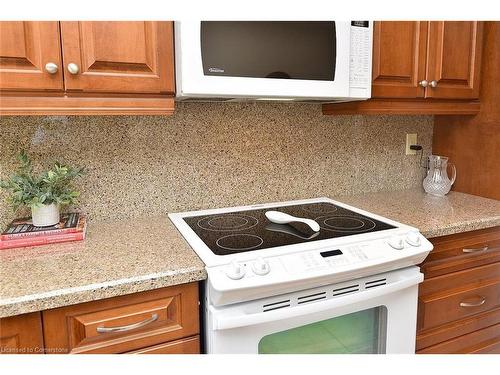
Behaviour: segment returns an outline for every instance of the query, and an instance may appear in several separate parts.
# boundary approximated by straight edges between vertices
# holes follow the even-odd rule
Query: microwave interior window
[[[314,22],[276,21],[201,21],[201,40],[202,60],[204,75],[209,76],[220,76],[291,79],[333,81],[335,77],[336,47],[336,37],[335,22],[328,22],[318,21]]]
[[[258,354],[372,354],[385,353],[387,310],[385,306],[377,307],[337,317],[267,335],[260,340],[258,347]]]

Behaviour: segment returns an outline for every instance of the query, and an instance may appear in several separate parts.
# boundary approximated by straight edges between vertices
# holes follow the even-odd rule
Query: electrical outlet
[[[416,150],[412,150],[410,149],[410,145],[416,145],[417,143],[417,134],[415,133],[411,133],[413,134],[406,134],[406,155],[414,155],[416,154]]]

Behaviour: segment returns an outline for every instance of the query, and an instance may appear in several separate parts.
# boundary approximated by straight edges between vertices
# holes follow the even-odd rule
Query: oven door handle
[[[345,296],[328,299],[323,302],[318,302],[285,308],[272,311],[247,314],[243,313],[236,316],[224,316],[224,314],[217,314],[216,310],[213,306],[209,306],[213,317],[213,330],[223,330],[256,325],[307,315],[362,302],[396,292],[416,285],[423,281],[423,274],[419,272],[412,276],[386,285],[371,289],[365,289],[364,291]]]

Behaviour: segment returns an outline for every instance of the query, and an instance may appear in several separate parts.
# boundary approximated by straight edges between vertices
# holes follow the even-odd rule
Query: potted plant
[[[84,173],[82,168],[74,168],[57,162],[49,169],[38,175],[35,174],[31,161],[27,154],[22,150],[17,157],[19,164],[17,171],[6,180],[0,180],[0,188],[9,191],[8,201],[16,212],[20,206],[31,207],[33,225],[38,226],[49,226],[57,224],[60,219],[60,210],[62,206],[75,203],[79,193],[72,185],[74,179],[80,176]]]

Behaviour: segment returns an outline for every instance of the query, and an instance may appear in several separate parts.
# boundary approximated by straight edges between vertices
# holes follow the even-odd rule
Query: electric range
[[[201,310],[204,322],[204,342],[207,353],[414,353],[415,345],[418,285],[424,278],[416,264],[421,263],[432,249],[432,244],[421,235],[417,229],[327,198],[169,214],[171,220],[206,265],[208,277],[205,283]]]
[[[205,264],[208,275],[208,291],[212,305],[226,305],[351,279],[411,266],[421,263],[432,249],[432,244],[421,235],[417,229],[327,198],[305,200],[168,214],[170,219]],[[320,230],[316,232],[303,223],[278,224],[270,222],[265,215],[270,210],[286,213],[298,218],[311,219],[319,224]]]

